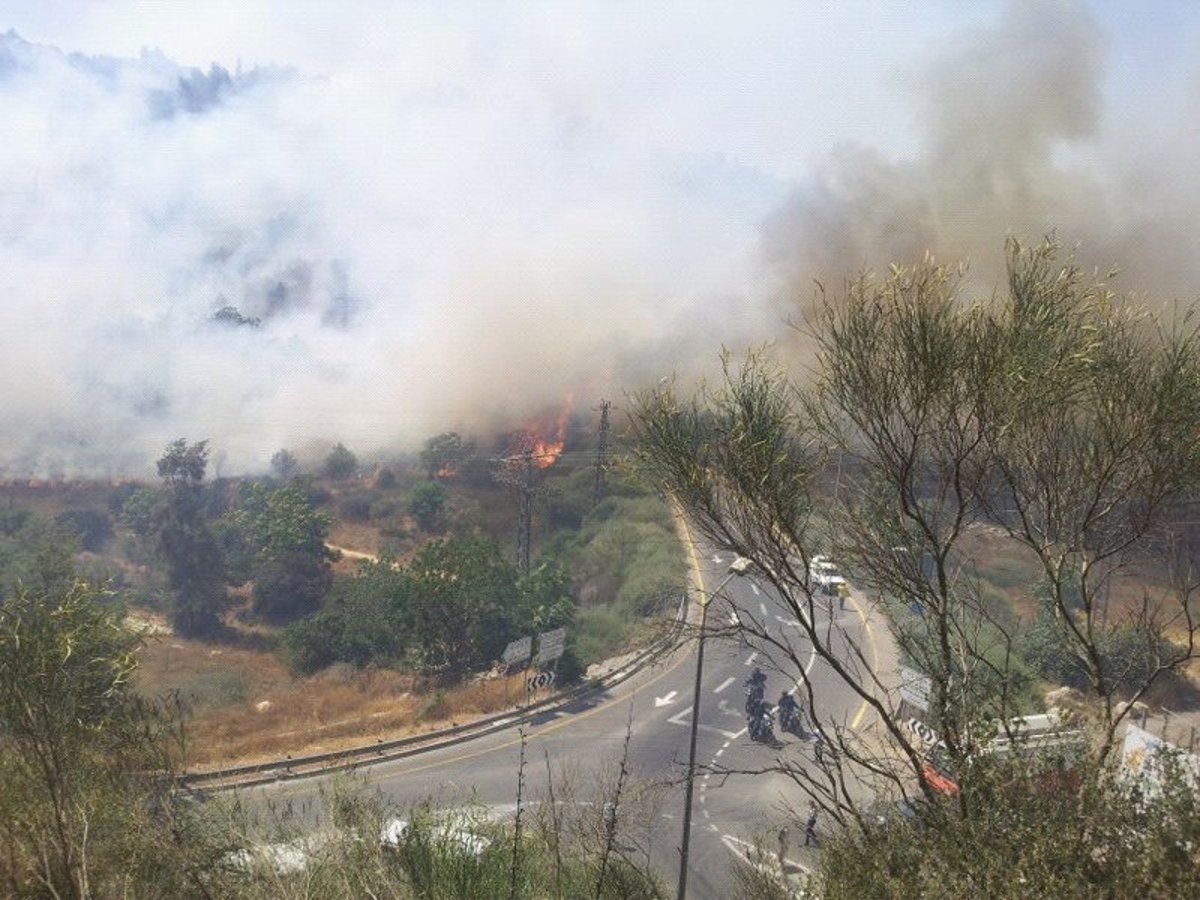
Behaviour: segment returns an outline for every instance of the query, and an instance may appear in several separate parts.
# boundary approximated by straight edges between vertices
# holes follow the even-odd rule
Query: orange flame
[[[565,432],[571,409],[571,398],[567,398],[562,409],[553,422],[536,422],[525,427],[522,437],[518,441],[519,447],[514,449],[522,453],[529,452],[538,468],[543,469],[550,467],[559,459],[565,448]]]

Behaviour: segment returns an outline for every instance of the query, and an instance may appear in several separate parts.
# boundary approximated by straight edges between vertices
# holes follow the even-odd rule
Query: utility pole
[[[529,575],[530,569],[532,507],[533,509],[533,449],[526,449],[521,455],[522,474],[518,483],[519,497],[519,510],[517,560],[518,569],[524,575]]]
[[[608,412],[611,404],[602,398],[600,406],[600,420],[597,453],[593,504],[598,503],[601,498],[608,466],[609,426]]]

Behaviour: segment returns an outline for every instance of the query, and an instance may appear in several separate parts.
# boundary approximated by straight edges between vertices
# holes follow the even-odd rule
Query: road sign
[[[539,664],[555,660],[563,654],[565,646],[566,627],[556,629],[539,634],[538,643],[538,649],[534,662]]]
[[[527,680],[526,685],[527,691],[531,693],[548,686],[554,682],[555,678],[555,671],[549,670],[532,674]]]
[[[925,723],[914,717],[908,720],[905,724],[908,729],[928,747],[932,747],[939,743],[939,739],[937,733]]]
[[[509,643],[502,654],[502,659],[504,663],[509,664],[529,659],[532,654],[532,636],[527,636]]]
[[[899,670],[900,678],[900,691],[901,699],[922,712],[929,712],[929,696],[931,692],[932,685],[930,677],[910,668],[901,666]]]

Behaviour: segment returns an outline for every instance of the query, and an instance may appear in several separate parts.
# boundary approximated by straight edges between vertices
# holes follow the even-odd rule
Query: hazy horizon
[[[818,277],[833,288],[859,270],[922,257],[969,261],[980,292],[996,284],[1006,234],[1036,240],[1051,227],[1088,265],[1122,267],[1117,288],[1190,303],[1200,294],[1200,266],[1188,230],[1199,208],[1200,64],[1189,51],[1200,34],[1200,10],[1181,1],[1140,13],[1111,2],[933,2],[916,15],[902,2],[717,5],[254,3],[196,5],[15,3],[0,18],[0,109],[8,126],[0,159],[0,260],[4,273],[0,477],[144,474],[172,438],[209,439],[228,473],[264,470],[273,451],[342,442],[361,455],[413,447],[437,431],[512,426],[565,402],[586,409],[676,370],[688,376],[713,367],[720,350],[789,339],[784,317]],[[213,318],[226,305],[259,325]]]

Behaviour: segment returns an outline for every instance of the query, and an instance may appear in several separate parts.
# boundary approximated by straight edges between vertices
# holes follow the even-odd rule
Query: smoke
[[[6,337],[0,368],[6,387],[0,407],[0,476],[147,473],[168,440],[211,438],[228,472],[261,469],[278,447],[324,452],[337,439],[362,454],[408,446],[444,429],[513,423],[574,393],[587,408],[602,394],[620,398],[630,368],[650,369],[649,356],[671,339],[674,357],[654,361],[657,373],[712,353],[720,337],[694,330],[672,339],[668,333],[745,254],[729,240],[696,241],[718,214],[668,182],[692,162],[630,159],[555,86],[476,57],[436,79],[385,79],[357,70],[324,76],[277,68],[187,69],[156,50],[131,59],[68,54],[10,33],[0,36],[0,116],[6,124],[0,164],[0,261],[6,278],[0,321]],[[761,314],[743,314],[761,328]]]
[[[1147,30],[1136,48],[1123,28],[1146,17],[1105,10],[1103,22],[1078,3],[932,4],[932,15],[912,16],[910,4],[857,5],[825,3],[814,16],[785,3],[742,7],[558,5],[495,8],[433,5],[227,3],[217,15],[207,5],[131,4],[127,16],[73,4],[43,15],[43,0],[17,14],[92,53],[70,53],[12,32],[0,36],[0,263],[4,294],[0,301],[0,477],[148,474],[168,440],[210,438],[226,473],[261,470],[279,447],[318,455],[340,440],[361,456],[414,445],[441,430],[515,426],[574,395],[583,410],[672,371],[690,375],[716,363],[718,347],[755,345],[787,334],[778,297],[807,296],[813,277],[836,289],[846,275],[933,252],[942,260],[968,259],[983,291],[998,281],[1005,233],[1035,240],[1052,227],[1096,266],[1122,265],[1125,285],[1163,297],[1195,295],[1200,265],[1189,238],[1200,200],[1197,72],[1155,68],[1164,41],[1182,58],[1197,29]],[[127,48],[162,34],[173,54]],[[287,61],[288,67],[239,65],[236,54]],[[219,65],[185,65],[215,46]]]
[[[813,279],[836,291],[844,279],[864,270],[880,271],[892,262],[913,263],[929,252],[941,262],[968,262],[973,286],[984,294],[1002,282],[1004,236],[1035,242],[1053,231],[1089,266],[1105,271],[1116,264],[1123,275],[1117,286],[1164,297],[1194,298],[1200,289],[1200,262],[1187,226],[1200,206],[1200,182],[1195,164],[1200,134],[1180,125],[1196,121],[1195,72],[1187,108],[1165,108],[1154,102],[1105,112],[1104,75],[1113,68],[1117,34],[1108,34],[1081,3],[1026,1],[1009,3],[994,25],[968,28],[946,43],[918,73],[904,80],[903,92],[919,132],[918,151],[907,159],[889,159],[872,146],[843,144],[768,217],[763,229],[764,250],[789,300],[807,295]],[[1166,125],[1170,140],[1163,144],[1153,135]]]

